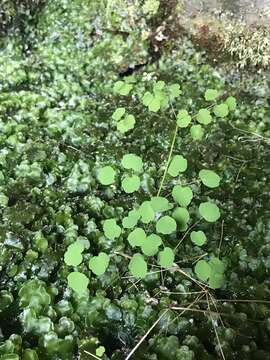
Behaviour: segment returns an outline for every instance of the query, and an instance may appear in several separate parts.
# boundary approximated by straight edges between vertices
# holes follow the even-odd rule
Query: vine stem
[[[171,159],[175,143],[178,131],[178,125],[176,125],[176,126],[173,137],[172,141],[168,158],[165,169],[163,175],[158,191],[157,196],[160,196],[161,191],[167,174],[168,169]]]

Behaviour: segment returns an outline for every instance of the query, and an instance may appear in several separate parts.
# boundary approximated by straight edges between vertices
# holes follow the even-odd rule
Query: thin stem
[[[173,137],[171,145],[168,159],[166,165],[163,175],[158,191],[157,196],[160,196],[161,191],[167,174],[168,169],[171,159],[175,143],[178,131],[178,125],[176,125],[176,126]]]

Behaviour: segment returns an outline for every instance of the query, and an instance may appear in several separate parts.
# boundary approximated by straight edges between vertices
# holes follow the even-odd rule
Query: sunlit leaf
[[[193,140],[201,140],[203,138],[204,134],[204,130],[201,125],[192,125],[190,129],[190,133]]]
[[[215,172],[211,170],[204,169],[199,172],[199,176],[202,181],[204,185],[210,188],[214,188],[219,186],[220,182],[220,177]]]
[[[129,244],[133,247],[137,246],[141,247],[143,243],[146,239],[146,235],[145,231],[141,228],[136,228],[129,234],[128,239]]]
[[[158,264],[162,267],[168,269],[172,267],[173,265],[174,260],[175,256],[173,251],[171,248],[167,247],[165,247],[160,253],[159,251],[158,260]]]
[[[99,346],[96,350],[96,354],[98,357],[102,357],[104,354],[106,350],[104,346]]]
[[[162,243],[162,239],[157,235],[156,234],[152,234],[148,236],[147,236],[146,240],[144,240],[142,245],[141,248],[143,253],[147,256],[151,256],[155,255],[158,251],[159,247]]]
[[[175,221],[172,217],[168,216],[163,216],[157,221],[156,226],[156,231],[159,233],[166,234],[170,234],[176,231],[177,226]]]
[[[217,221],[220,217],[220,213],[219,209],[216,204],[209,202],[203,202],[205,203],[201,203],[199,207],[199,212],[202,217],[207,221],[209,222],[213,222]]]
[[[107,238],[112,240],[120,236],[121,232],[121,230],[120,226],[118,226],[115,219],[108,219],[104,221],[103,228],[104,233]]]
[[[215,106],[213,110],[216,116],[221,117],[226,117],[229,113],[228,105],[225,103],[221,103],[223,104],[215,105]]]
[[[106,270],[109,264],[109,257],[106,253],[102,252],[100,252],[98,256],[96,256],[92,257],[89,261],[89,269],[95,274],[99,276],[105,273]]]
[[[212,122],[212,117],[209,110],[207,109],[200,109],[197,115],[196,116],[196,120],[200,123],[206,125],[207,125]]]
[[[114,89],[113,87],[114,92],[124,96],[128,95],[131,90],[133,86],[130,84],[126,83],[123,81],[117,81],[114,85]]]
[[[185,128],[189,125],[191,121],[191,117],[186,110],[180,110],[177,115],[177,125],[181,128]]]
[[[150,202],[152,207],[155,212],[161,212],[169,210],[172,207],[168,200],[166,198],[158,196],[159,197],[155,196],[157,197],[151,197],[151,198]]]
[[[143,164],[141,157],[138,156],[134,154],[127,154],[125,155],[124,155],[121,162],[122,166],[126,169],[131,169],[135,171],[136,172],[141,172]]]
[[[173,187],[172,194],[172,195],[174,199],[177,203],[183,207],[187,207],[190,203],[193,197],[193,193],[191,188],[187,186],[185,187],[180,186],[182,185],[176,185]]]
[[[206,101],[211,101],[215,100],[218,96],[219,94],[217,90],[213,89],[207,89],[204,95]]]
[[[136,191],[140,188],[140,179],[137,175],[133,175],[131,176],[126,176],[122,181],[122,186],[123,190],[127,193],[132,193]]]
[[[120,120],[120,118],[124,115],[126,110],[125,109],[124,107],[120,107],[116,109],[112,115],[112,118],[116,121]]]
[[[135,122],[135,117],[133,115],[129,114],[130,115],[126,115],[124,119],[119,121],[116,125],[119,132],[124,133],[134,128]]]
[[[187,160],[181,155],[175,155],[172,159],[169,166],[168,171],[169,174],[173,177],[175,177],[179,175],[179,173],[184,172],[187,168]]]
[[[178,84],[173,84],[168,87],[169,93],[172,98],[176,98],[177,97],[182,93],[180,89],[180,85]]]
[[[190,235],[191,241],[198,246],[201,246],[205,244],[207,240],[205,233],[202,231],[192,231]]]
[[[102,185],[109,185],[114,183],[115,181],[115,177],[116,173],[114,169],[110,166],[106,166],[104,167],[99,169],[97,175],[97,177],[99,181]]]
[[[235,110],[237,105],[236,100],[234,97],[230,96],[225,100],[227,101],[225,101],[230,111],[231,111]]]
[[[207,261],[203,260],[199,260],[196,264],[194,270],[199,279],[203,281],[207,281],[209,279],[211,272],[211,268]]]
[[[155,216],[155,213],[151,205],[151,202],[149,201],[144,201],[141,205],[139,209],[139,213],[141,217],[142,222],[147,224],[153,220],[154,220]]]
[[[82,295],[85,293],[86,293],[89,282],[89,279],[83,273],[77,272],[71,272],[67,277],[68,282],[68,286],[71,288],[80,295]]]
[[[128,268],[132,276],[136,277],[137,278],[143,278],[146,276],[147,272],[147,264],[141,254],[134,254],[129,263]]]

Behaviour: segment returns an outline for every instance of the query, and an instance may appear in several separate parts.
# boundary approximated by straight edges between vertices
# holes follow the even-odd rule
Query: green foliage
[[[166,234],[170,234],[176,231],[176,223],[174,219],[172,217],[168,216],[163,216],[157,221],[156,226],[156,231],[159,233]]]
[[[185,187],[180,186],[182,185],[176,185],[173,187],[172,194],[172,195],[175,201],[176,202],[180,205],[184,207],[187,207],[190,203],[193,197],[193,193],[191,188],[187,186]]]
[[[138,254],[134,254],[129,263],[128,268],[132,276],[136,277],[137,278],[143,278],[146,276],[147,272],[147,264],[144,259],[142,255],[137,253]]]
[[[219,95],[218,91],[214,89],[207,89],[205,92],[204,97],[206,101],[212,101],[216,99]]]
[[[175,155],[172,159],[168,169],[168,173],[172,176],[175,177],[179,175],[179,173],[185,172],[187,168],[187,160],[181,155]]]
[[[208,202],[201,203],[199,207],[199,212],[202,217],[207,221],[210,222],[214,222],[218,220],[220,216],[220,212],[219,209],[216,204],[213,203],[208,201]]]
[[[108,219],[104,221],[103,225],[103,229],[104,233],[107,238],[112,240],[119,237],[121,233],[121,229],[120,226],[118,226],[115,219]]]
[[[116,173],[114,169],[110,166],[106,166],[98,170],[98,171],[97,177],[98,179],[102,185],[110,185],[114,183],[115,181],[115,177]]]
[[[89,261],[89,268],[94,274],[99,276],[105,273],[106,270],[109,264],[109,257],[106,253],[102,252],[100,252],[98,256],[96,256],[92,257]]]
[[[140,179],[137,175],[133,175],[131,176],[126,176],[122,181],[122,186],[123,190],[127,193],[132,193],[136,191],[140,188]]]
[[[138,156],[134,154],[128,154],[124,155],[121,162],[122,166],[126,169],[131,169],[135,171],[136,172],[140,172],[142,171],[143,163],[141,157]]]
[[[208,281],[209,287],[213,288],[214,289],[218,288],[222,286],[224,282],[224,275],[225,267],[223,263],[217,258],[211,258],[209,262],[208,262],[204,260],[199,260],[196,264],[194,270],[199,279],[203,281]]]
[[[168,269],[172,267],[174,260],[175,256],[173,251],[171,248],[167,247],[166,247],[161,251],[159,253],[158,260],[158,264],[162,267]]]
[[[207,240],[206,236],[204,232],[200,230],[201,231],[192,231],[190,235],[191,241],[198,246],[201,246],[205,244]]]
[[[71,288],[77,293],[80,295],[82,295],[87,291],[88,283],[89,285],[89,280],[87,276],[85,274],[78,272],[74,271],[76,272],[71,272],[67,277],[68,284],[70,288]]]
[[[212,188],[218,187],[220,183],[220,178],[215,172],[211,170],[204,169],[199,172],[199,176],[205,186]]]

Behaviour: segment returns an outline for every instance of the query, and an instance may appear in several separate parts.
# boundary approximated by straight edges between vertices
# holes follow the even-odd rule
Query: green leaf
[[[130,211],[129,212],[128,216],[123,218],[122,223],[123,227],[126,228],[132,228],[137,225],[138,219],[139,221],[140,216],[139,212],[136,210],[134,209]]]
[[[177,226],[175,221],[172,217],[168,216],[163,216],[157,221],[156,226],[156,231],[159,233],[166,234],[170,234],[176,231]]]
[[[132,175],[134,176],[126,176],[122,181],[122,186],[123,190],[127,193],[132,193],[136,191],[140,188],[140,178],[136,175]]]
[[[70,245],[64,255],[64,260],[67,265],[72,266],[77,266],[81,263],[83,258],[81,254],[83,252],[84,248],[83,244],[77,242]]]
[[[177,97],[182,93],[180,89],[180,85],[178,84],[173,84],[168,87],[169,93],[172,98],[176,98]]]
[[[143,253],[147,256],[151,256],[155,255],[158,251],[159,246],[162,244],[162,240],[159,236],[155,234],[150,234],[152,235],[147,236],[146,240],[142,243],[141,248]]]
[[[187,160],[181,155],[175,155],[171,161],[171,162],[168,169],[168,173],[173,177],[174,177],[178,176],[180,172],[184,172],[187,168]]]
[[[225,102],[227,105],[230,111],[231,111],[235,110],[237,105],[236,100],[234,97],[231,96],[227,98]]]
[[[150,202],[152,207],[155,212],[161,212],[166,211],[170,209],[171,209],[171,205],[167,199],[163,197],[157,196],[159,197],[155,196],[157,197],[151,197],[151,198]]]
[[[211,170],[204,169],[199,172],[199,176],[202,181],[204,185],[210,188],[214,188],[219,186],[220,182],[220,177],[215,172]]]
[[[99,276],[105,273],[106,269],[108,268],[109,262],[109,257],[106,253],[102,252],[100,252],[98,256],[96,256],[92,257],[89,261],[89,268],[94,274]]]
[[[120,120],[120,118],[124,115],[126,110],[125,109],[124,107],[120,107],[116,109],[112,115],[112,118],[116,121]]]
[[[180,110],[177,115],[177,125],[181,128],[185,128],[189,125],[191,121],[191,117],[186,110]]]
[[[189,222],[190,218],[190,216],[188,210],[184,207],[179,207],[174,210],[172,215],[173,217],[179,225],[181,231],[185,230],[188,222]]]
[[[119,237],[121,233],[121,229],[120,226],[118,226],[115,219],[109,219],[105,220],[103,225],[103,229],[105,236],[109,239],[114,240],[114,239]]]
[[[161,91],[164,87],[165,86],[165,82],[163,81],[159,81],[155,83],[153,87],[154,94],[155,93]]]
[[[203,138],[204,134],[204,130],[201,125],[192,125],[190,129],[190,133],[193,140],[201,140]]]
[[[155,96],[151,102],[148,107],[150,109],[148,110],[152,112],[156,112],[160,109],[161,105],[160,100],[156,97]]]
[[[141,157],[131,153],[132,154],[127,154],[123,156],[121,163],[124,168],[127,169],[131,169],[135,171],[136,172],[140,172],[142,171],[143,163]]]
[[[129,263],[128,268],[132,276],[136,277],[137,278],[143,278],[146,276],[147,272],[147,264],[141,254],[134,254]]]
[[[193,197],[193,193],[191,188],[189,187],[183,187],[180,185],[175,185],[173,188],[172,193],[173,199],[183,207],[187,207],[190,203]]]
[[[196,120],[200,123],[206,125],[207,125],[212,122],[212,117],[209,110],[207,109],[200,109],[197,115],[196,116]]]
[[[162,267],[168,269],[172,267],[173,265],[174,260],[175,256],[173,251],[171,248],[167,247],[165,247],[163,251],[159,252],[158,260],[158,264]]]
[[[133,115],[129,114],[130,115],[126,115],[124,119],[119,121],[116,125],[119,132],[124,133],[134,128],[135,122],[136,124],[135,117]]]
[[[153,101],[154,97],[152,93],[151,95],[151,93],[147,91],[143,96],[142,101],[143,105],[148,106],[149,106],[149,104]]]
[[[220,217],[220,213],[219,209],[216,204],[209,202],[203,202],[205,203],[201,203],[199,207],[199,212],[202,217],[207,221],[209,222],[213,222],[217,221]]]
[[[114,85],[114,89],[113,87],[114,92],[124,96],[128,95],[131,90],[133,86],[130,84],[126,83],[123,81],[117,81]]]
[[[147,224],[153,220],[154,220],[155,216],[155,213],[151,205],[150,201],[144,201],[141,205],[139,209],[139,213],[141,217],[142,222]]]
[[[204,95],[206,101],[211,101],[215,100],[218,96],[219,94],[217,90],[213,89],[207,89]]]
[[[114,183],[115,181],[115,177],[116,173],[114,169],[110,166],[105,166],[98,170],[97,177],[99,181],[102,185],[109,185]]]
[[[146,239],[146,235],[145,231],[141,228],[136,228],[129,234],[128,239],[129,244],[133,247],[137,246],[141,247]]]
[[[105,351],[105,347],[103,346],[99,346],[96,350],[96,356],[101,357],[104,355]]]
[[[215,106],[213,110],[216,116],[221,117],[226,117],[229,113],[228,105],[225,103],[221,103],[223,104],[215,105]]]
[[[191,241],[198,246],[201,246],[205,244],[207,240],[205,233],[202,231],[192,231],[190,235]]]
[[[211,268],[209,264],[204,260],[199,260],[196,264],[194,270],[199,279],[203,281],[207,281],[209,279],[211,272]]]
[[[83,273],[77,272],[71,272],[68,276],[67,278],[68,282],[68,286],[71,288],[80,295],[82,295],[85,293],[86,293],[89,282],[89,279]]]
[[[211,272],[209,282],[209,286],[214,289],[219,288],[224,284],[224,275],[225,267],[224,263],[218,258],[214,257],[209,261],[209,264],[211,268]]]

